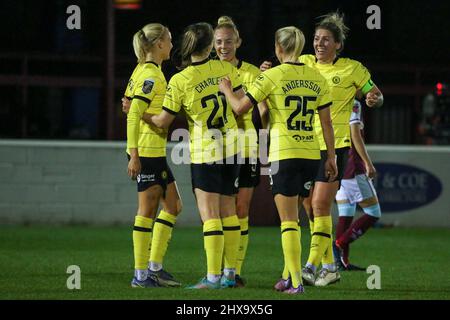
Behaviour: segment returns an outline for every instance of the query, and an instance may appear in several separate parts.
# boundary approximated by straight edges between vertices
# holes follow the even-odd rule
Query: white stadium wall
[[[68,223],[109,225],[116,224],[132,224],[137,211],[137,184],[127,176],[127,161],[124,142],[83,142],[61,141],[11,140],[0,140],[0,224],[30,223],[51,224],[64,224]],[[189,165],[170,165],[176,179],[183,199],[184,209],[177,223],[184,225],[199,225],[200,222],[191,188]]]
[[[0,224],[29,224],[33,223],[48,224],[132,224],[137,208],[136,183],[128,178],[126,172],[125,142],[90,142],[19,140],[0,140]],[[380,174],[376,182],[383,214],[381,222],[401,226],[450,227],[450,147],[398,146],[368,146],[369,152]],[[178,220],[178,225],[199,225],[200,221],[191,187],[189,164],[175,164],[169,160],[171,168],[176,178],[183,201],[183,211]],[[178,145],[170,144],[167,153],[179,155]],[[268,189],[264,196],[271,196]]]

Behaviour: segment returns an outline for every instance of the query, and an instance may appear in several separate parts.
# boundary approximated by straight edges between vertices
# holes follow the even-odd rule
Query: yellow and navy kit
[[[245,135],[241,137],[241,141],[239,142],[243,145],[242,154],[243,158],[258,158],[258,139],[257,132],[253,123],[252,118],[253,106],[249,111],[241,115],[236,118],[238,128],[244,131]],[[242,82],[242,85],[244,92],[247,92],[248,88],[252,85],[256,78],[261,72],[257,67],[251,64],[244,61],[240,60],[236,67],[238,71],[239,76]]]
[[[269,162],[295,158],[312,159],[320,159],[319,143],[314,130],[315,121],[320,121],[314,117],[316,111],[331,106],[328,86],[324,77],[316,70],[301,63],[284,63],[260,74],[246,94],[255,105],[265,99],[269,108],[270,130]]]
[[[235,91],[239,90],[242,86],[237,70],[233,65],[224,61],[206,59],[202,61],[193,63],[182,71],[174,75],[169,82],[163,105],[163,109],[172,114],[177,114],[183,107],[189,126],[191,162],[197,164],[215,162],[231,157],[238,153],[238,127],[231,107],[227,101],[224,94],[220,93],[218,85],[221,78],[228,76]]]
[[[130,78],[124,95],[131,100],[131,105],[127,117],[127,154],[130,148],[138,148],[139,157],[166,157],[167,129],[160,129],[141,120],[143,113],[159,114],[162,110],[162,106],[167,84],[165,77],[161,70],[160,66],[153,62],[145,62],[147,63],[137,65]]]
[[[365,94],[372,89],[374,85],[371,80],[371,76],[369,72],[360,62],[347,58],[337,58],[332,64],[320,64],[314,55],[301,55],[299,61],[317,70],[326,79],[330,89],[330,93],[333,103],[330,111],[334,130],[335,140],[335,148],[351,147],[351,138],[349,122],[350,117],[353,107],[353,103],[356,92],[360,88]],[[324,141],[320,124],[316,120],[316,130],[319,140],[321,150],[325,150],[326,146]]]

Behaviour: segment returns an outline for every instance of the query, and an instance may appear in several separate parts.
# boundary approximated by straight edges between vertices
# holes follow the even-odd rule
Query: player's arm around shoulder
[[[233,85],[229,77],[225,77],[220,80],[219,87],[220,92],[224,94],[226,98],[229,102],[232,108],[234,113],[238,116],[243,114],[247,112],[253,105],[249,98],[245,94],[244,90],[240,87],[237,91],[233,91]]]

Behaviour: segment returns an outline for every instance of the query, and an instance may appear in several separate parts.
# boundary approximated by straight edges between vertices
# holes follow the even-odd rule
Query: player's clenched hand
[[[338,174],[338,170],[337,168],[336,161],[335,157],[333,158],[328,158],[325,163],[325,175],[328,179],[329,182],[331,182],[335,180]]]
[[[373,164],[369,163],[370,164],[365,164],[366,169],[366,173],[368,177],[372,179],[376,177],[377,173],[375,167],[374,168]]]
[[[373,107],[378,104],[379,99],[379,95],[375,94],[377,93],[369,92],[366,96],[366,103],[368,107]]]
[[[221,79],[219,83],[219,90],[223,93],[225,94],[226,92],[231,91],[231,82],[229,78],[227,77],[225,77]]]
[[[260,66],[260,71],[262,71],[262,72],[267,70],[271,68],[272,66],[272,62],[268,61],[264,61]]]
[[[141,166],[140,159],[137,157],[131,157],[131,158],[128,164],[128,175],[131,179],[135,180],[137,176],[141,171]]]
[[[121,99],[122,103],[122,111],[126,114],[128,114],[131,104],[131,101],[129,100],[125,97],[124,97]]]

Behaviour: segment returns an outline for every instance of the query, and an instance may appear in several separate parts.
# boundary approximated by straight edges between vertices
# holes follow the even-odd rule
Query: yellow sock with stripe
[[[233,215],[222,219],[222,223],[224,238],[224,269],[236,269],[236,262],[238,254],[240,238],[240,224],[237,215]]]
[[[244,217],[246,218],[239,219],[240,227],[240,236],[239,247],[236,265],[236,274],[239,275],[241,274],[242,265],[245,258],[248,245],[248,241],[249,237],[248,232],[249,226],[249,222],[248,224],[249,219],[248,217]]]
[[[327,267],[327,269],[330,269],[330,265],[334,265],[335,264],[333,252],[333,236],[331,235],[332,231],[330,233],[331,236],[328,240],[328,245],[325,251],[321,262],[323,267]]]
[[[286,263],[286,257],[284,260],[284,264],[283,273],[281,274],[281,278],[284,278],[282,279],[287,280],[289,277],[289,270]],[[300,220],[297,220],[297,222],[299,230],[300,230]]]
[[[323,256],[322,261],[322,266],[334,264],[334,257],[332,249],[332,247],[333,239],[331,235],[329,242],[330,242]],[[314,232],[314,221],[310,219],[309,218],[309,222],[311,237]]]
[[[222,228],[222,224],[220,219],[211,219],[204,222],[203,226],[204,244],[204,248],[206,253],[207,263],[207,270],[208,274],[213,275],[221,275],[221,269],[222,257],[224,249],[224,237]]]
[[[289,277],[290,276],[288,267],[287,266],[286,260],[284,257],[284,268],[282,274],[282,279],[287,280]],[[298,223],[299,230],[300,232],[300,222],[298,219],[297,225]]]
[[[147,266],[150,254],[150,249],[152,237],[152,231],[153,219],[140,216],[136,216],[133,231],[133,245],[134,249],[135,269],[140,270],[147,270]]]
[[[332,228],[332,216],[323,216],[319,217],[314,217],[314,231],[312,235],[310,251],[308,261],[307,263],[317,268],[321,261],[326,250],[330,243],[331,234]]]
[[[282,245],[285,263],[289,271],[291,278],[293,287],[297,288],[302,283],[301,272],[301,258],[300,233],[300,229],[297,221],[285,221],[281,223],[281,227]]]
[[[172,231],[177,217],[163,210],[162,209],[154,224],[150,256],[150,261],[154,264],[160,264],[162,268],[163,260],[167,250],[168,244],[170,240],[172,235]],[[152,271],[157,271],[156,269]]]
[[[310,233],[311,237],[314,232],[314,221],[310,219],[308,219],[310,228]]]

